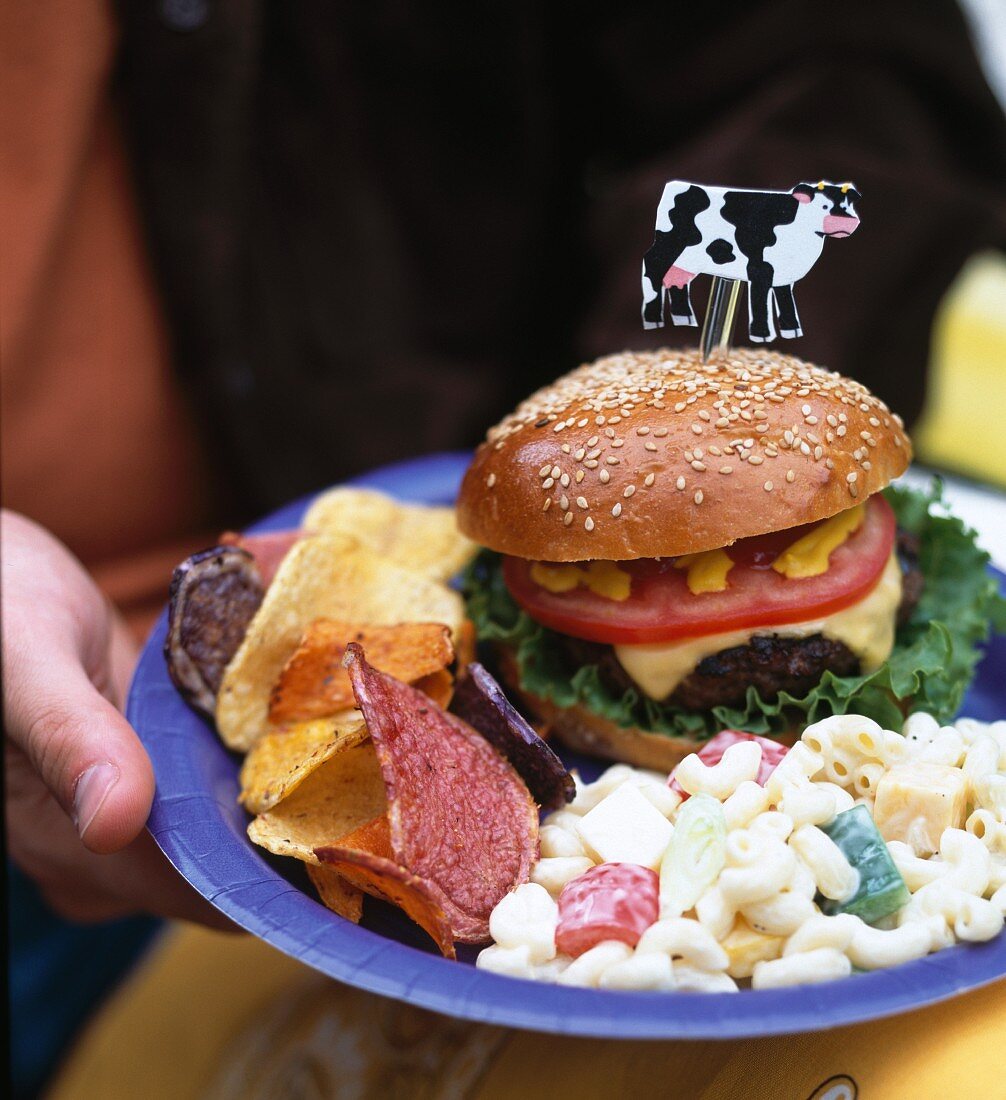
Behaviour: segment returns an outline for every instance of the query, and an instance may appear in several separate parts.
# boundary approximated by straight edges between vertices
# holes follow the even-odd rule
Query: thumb
[[[43,669],[30,657],[18,662],[17,676],[11,677],[12,692],[7,697],[8,734],[27,756],[47,788],[71,818],[85,846],[97,854],[120,851],[142,831],[148,817],[154,790],[153,772],[148,756],[128,722],[95,688],[81,665],[68,655],[50,653]]]

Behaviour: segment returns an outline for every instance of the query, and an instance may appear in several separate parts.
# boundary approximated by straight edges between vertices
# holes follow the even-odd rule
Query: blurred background
[[[803,0],[763,0],[741,5],[515,3],[501,7],[220,0],[41,0],[5,5],[0,13],[0,263],[0,488],[5,505],[35,518],[72,548],[142,638],[163,601],[172,566],[196,548],[288,500],[380,464],[438,450],[468,448],[523,396],[587,359],[623,348],[694,342],[697,330],[641,331],[638,271],[665,179],[788,190],[803,179],[854,179],[863,194],[861,231],[832,243],[796,293],[806,337],[776,346],[861,379],[910,422],[920,467],[948,474],[949,497],[1006,569],[1006,469],[999,430],[1006,419],[1006,15],[1002,0],[852,0],[820,12]],[[352,1001],[334,1008],[315,978],[258,942],[174,928],[144,955],[158,926],[143,918],[85,930],[60,928],[27,883],[14,880],[12,992],[23,1096],[35,1095],[87,1024],[52,1096],[252,1095],[262,1043],[331,1064],[340,1012],[380,1013]],[[305,1024],[281,1030],[264,1005],[284,1005]],[[95,1009],[139,957],[145,960],[100,1015]]]

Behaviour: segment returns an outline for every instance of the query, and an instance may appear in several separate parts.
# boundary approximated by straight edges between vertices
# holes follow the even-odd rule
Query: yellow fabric
[[[1006,464],[1002,457],[1000,429],[1006,417],[1006,258],[995,253],[976,257],[969,262],[946,297],[934,324],[928,401],[922,419],[912,432],[918,460],[1006,488]]]
[[[214,1100],[321,1100],[328,1097],[467,1097],[478,1100],[574,1097],[578,1100],[627,1096],[657,1096],[706,1100],[903,1100],[949,1100],[961,1096],[996,1100],[1006,1096],[1006,1071],[999,1036],[1006,1034],[1006,982],[906,1016],[822,1033],[740,1042],[625,1042],[566,1039],[455,1021],[338,985],[254,939],[179,926],[167,938],[95,1020],[49,1093],[49,1100],[179,1100],[205,1097]]]

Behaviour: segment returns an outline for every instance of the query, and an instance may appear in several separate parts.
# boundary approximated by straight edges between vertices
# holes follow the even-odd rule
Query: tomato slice
[[[507,556],[503,562],[503,577],[515,601],[536,621],[556,631],[587,640],[611,644],[657,643],[737,630],[799,622],[824,617],[861,600],[876,585],[893,550],[897,524],[892,509],[880,495],[870,498],[862,526],[830,555],[828,571],[813,578],[789,579],[770,568],[776,557],[814,525],[742,540],[727,549],[734,562],[726,590],[694,595],[687,586],[686,571],[674,568],[674,559],[644,559],[618,563],[632,578],[630,596],[621,602],[601,596],[582,586],[563,593],[552,593],[536,584],[530,577],[531,561]]]

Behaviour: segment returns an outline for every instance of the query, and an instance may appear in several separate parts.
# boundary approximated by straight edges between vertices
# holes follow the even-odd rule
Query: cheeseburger
[[[737,348],[703,364],[697,349],[618,354],[581,367],[534,394],[488,433],[466,474],[457,504],[460,530],[486,548],[466,575],[468,608],[482,641],[493,645],[499,671],[535,715],[571,747],[647,766],[667,768],[723,727],[783,735],[798,722],[848,710],[870,714],[890,727],[921,702],[950,718],[972,672],[993,596],[982,555],[958,521],[932,514],[931,499],[886,487],[907,468],[912,451],[900,419],[862,384],[774,351]],[[947,621],[936,622],[935,600],[944,601]],[[953,559],[953,576],[935,568]]]

